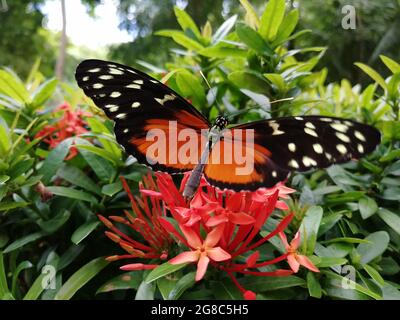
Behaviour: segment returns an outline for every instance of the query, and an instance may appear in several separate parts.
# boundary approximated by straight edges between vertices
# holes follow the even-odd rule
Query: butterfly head
[[[214,126],[215,127],[219,128],[218,129],[222,131],[228,124],[228,119],[226,117],[222,116],[218,116],[215,121]]]

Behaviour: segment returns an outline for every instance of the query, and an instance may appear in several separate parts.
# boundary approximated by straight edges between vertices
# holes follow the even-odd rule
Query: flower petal
[[[195,249],[201,246],[202,246],[202,242],[197,233],[190,228],[183,225],[181,225],[180,228],[183,233],[185,236],[190,247],[195,248]]]
[[[234,213],[233,212],[229,214],[229,220],[233,223],[239,225],[246,225],[253,224],[255,221],[255,219],[251,216],[242,212],[240,212]]]
[[[284,232],[279,232],[279,236],[286,250],[288,250],[290,247],[288,243],[287,238]]]
[[[212,217],[207,221],[206,226],[209,227],[213,227],[218,225],[222,223],[228,222],[229,221],[228,217],[224,214],[220,214],[213,217]]]
[[[314,272],[320,272],[320,271],[311,261],[307,256],[301,255],[297,255],[297,261],[302,265],[308,269]]]
[[[208,257],[209,257],[213,260],[218,262],[219,261],[223,261],[227,260],[231,258],[231,255],[224,250],[220,247],[217,247],[209,249],[206,252]]]
[[[298,230],[295,235],[290,244],[291,249],[294,251],[299,247],[300,241],[300,233]]]
[[[245,300],[256,300],[256,293],[255,293],[252,291],[248,290],[244,292],[243,296]]]
[[[297,260],[295,256],[295,254],[289,254],[287,258],[288,263],[290,267],[293,271],[295,273],[297,273],[299,269],[300,264]]]
[[[177,264],[188,263],[197,261],[199,259],[199,255],[197,251],[187,251],[181,253],[175,257],[169,260],[169,263],[174,265]]]
[[[216,227],[210,232],[208,234],[204,242],[204,245],[207,247],[214,247],[219,241],[220,240],[224,230],[225,226],[224,224],[221,224]]]
[[[204,276],[206,272],[210,260],[205,254],[201,255],[197,265],[197,270],[195,280],[197,281],[201,280]]]

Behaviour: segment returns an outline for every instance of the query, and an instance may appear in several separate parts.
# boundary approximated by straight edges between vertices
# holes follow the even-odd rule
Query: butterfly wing
[[[271,187],[286,178],[291,171],[307,171],[313,168],[324,168],[334,164],[343,163],[353,159],[358,159],[374,150],[380,141],[380,132],[373,127],[350,120],[330,117],[310,116],[290,117],[259,121],[236,126],[228,130],[230,136],[236,130],[254,133],[254,147],[245,140],[246,134],[242,134],[243,138],[235,139],[240,141],[236,150],[231,151],[232,157],[239,152],[252,155],[254,163],[253,170],[250,174],[240,175],[234,172],[245,166],[234,159],[231,164],[225,164],[222,160],[227,150],[234,149],[234,139],[224,139],[217,143],[211,153],[209,162],[205,168],[205,177],[212,184],[222,188],[227,188],[235,190],[254,190],[260,187]],[[213,161],[213,156],[218,161]]]
[[[84,93],[92,99],[94,103],[104,111],[108,117],[115,121],[115,133],[118,143],[122,145],[128,153],[136,157],[139,162],[151,166],[153,169],[173,173],[188,171],[193,169],[194,163],[182,163],[178,161],[177,151],[186,141],[178,141],[176,148],[170,144],[169,134],[178,134],[185,129],[193,129],[200,137],[201,129],[209,129],[209,122],[189,103],[175,92],[160,82],[140,71],[117,63],[99,60],[85,60],[78,65],[75,76],[79,87],[83,89]],[[164,161],[156,162],[148,152],[156,138],[148,139],[155,130],[162,130],[166,136],[160,138],[159,143],[164,145],[166,152]],[[198,149],[198,154],[201,154],[201,139],[197,139],[196,146],[191,147]],[[176,121],[176,132],[171,132],[170,123]]]

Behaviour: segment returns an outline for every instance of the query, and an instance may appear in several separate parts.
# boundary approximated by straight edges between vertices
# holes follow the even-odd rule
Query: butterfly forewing
[[[84,60],[77,68],[75,78],[86,95],[90,97],[97,106],[104,110],[107,116],[115,121],[115,132],[117,140],[128,152],[133,155],[142,163],[150,165],[154,169],[174,173],[193,169],[193,164],[169,163],[157,163],[149,162],[146,153],[150,143],[145,139],[149,130],[162,127],[168,136],[168,125],[172,120],[179,123],[177,131],[187,128],[193,129],[200,133],[201,129],[208,129],[209,123],[194,107],[172,90],[155,79],[138,70],[113,62],[97,60]],[[166,150],[173,150],[166,145]],[[164,143],[169,144],[168,139]],[[169,153],[165,157],[169,159]],[[196,147],[201,148],[200,144]]]

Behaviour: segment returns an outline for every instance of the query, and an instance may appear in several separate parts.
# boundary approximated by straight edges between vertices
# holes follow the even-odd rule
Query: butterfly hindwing
[[[131,154],[137,158],[139,162],[149,165],[155,170],[160,170],[172,173],[186,171],[193,169],[194,164],[185,164],[169,162],[168,158],[176,156],[167,154],[165,163],[154,163],[146,156],[148,148],[151,144],[146,138],[148,132],[152,129],[162,128],[167,136],[170,121],[176,121],[178,132],[186,128],[195,129],[200,136],[201,129],[208,129],[210,123],[193,106],[175,92],[157,80],[140,71],[117,63],[99,60],[85,60],[78,65],[75,76],[79,86],[83,89],[84,93],[91,98],[95,104],[103,110],[109,118],[115,121],[115,134],[118,142]],[[166,147],[167,152],[174,149]],[[201,149],[201,144],[196,147]],[[165,144],[169,143],[167,138]]]
[[[230,164],[228,172],[223,172],[223,165],[211,162],[205,167],[205,175],[207,180],[214,185],[235,190],[254,190],[262,186],[271,187],[286,178],[291,171],[307,171],[313,168],[325,168],[333,164],[343,163],[353,159],[358,159],[374,150],[380,141],[380,132],[373,127],[350,120],[331,117],[312,116],[290,117],[265,120],[239,125],[229,129],[230,131],[240,129],[245,131],[254,130],[254,170],[250,175],[239,176],[233,172],[244,165],[234,162]],[[230,141],[220,141],[220,147],[213,150],[210,158],[222,156],[220,149]],[[252,148],[243,141],[241,150],[234,151],[244,154]]]

